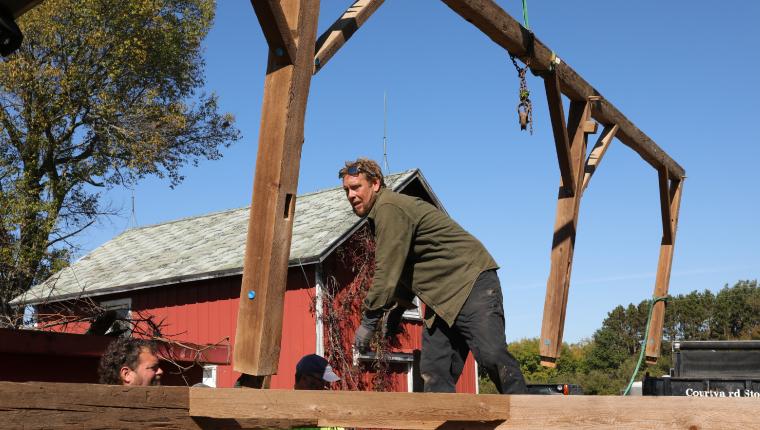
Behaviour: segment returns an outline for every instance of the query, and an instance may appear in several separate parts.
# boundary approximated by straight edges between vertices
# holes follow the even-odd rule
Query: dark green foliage
[[[219,111],[217,96],[200,92],[204,85],[202,43],[213,22],[215,0],[81,0],[75,1],[47,0],[18,20],[24,34],[24,43],[16,53],[0,61],[0,325],[18,326],[20,319],[9,301],[67,264],[75,250],[70,239],[114,211],[103,200],[103,190],[118,186],[131,186],[146,176],[166,177],[173,186],[183,181],[182,169],[203,160],[221,158],[221,150],[240,137],[232,116]]]
[[[549,369],[540,365],[538,338],[524,339],[509,345],[509,350],[521,364],[521,369],[529,383],[570,383],[579,384],[586,394],[620,394],[628,382],[638,359],[645,333],[651,300],[644,300],[637,305],[617,306],[608,315],[591,339],[574,344],[564,344],[555,369]],[[708,290],[677,295],[667,302],[661,354],[657,364],[640,368],[636,379],[641,378],[646,371],[655,376],[667,374],[672,366],[672,342],[678,340],[733,340],[760,339],[760,291],[757,281],[738,281],[732,288],[726,285],[716,295]],[[481,371],[481,390],[490,382]]]

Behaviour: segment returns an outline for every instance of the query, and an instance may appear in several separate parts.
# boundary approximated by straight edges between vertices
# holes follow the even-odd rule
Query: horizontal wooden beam
[[[98,429],[155,429],[289,428],[295,426],[330,426],[417,429],[546,429],[560,430],[629,429],[750,429],[756,427],[757,398],[720,398],[666,397],[483,395],[458,394],[398,393],[193,388],[181,387],[129,387],[83,384],[29,383],[0,382],[0,415],[4,428],[43,429],[57,428]]]
[[[317,39],[316,46],[316,52],[314,60],[314,74],[321,70],[334,55],[380,6],[384,0],[357,0],[348,8],[344,14],[340,17]]]
[[[509,418],[509,404],[501,396],[489,395],[422,393],[393,393],[337,391],[245,390],[244,394],[231,390],[206,390],[192,388],[190,399],[190,416],[220,419],[232,418],[250,421],[259,420],[270,421],[286,418],[301,422],[310,422],[312,426],[327,427],[333,426],[346,427],[388,428],[411,429],[436,428],[448,422],[474,423],[489,422],[498,424]]]
[[[290,30],[291,25],[289,25],[281,4],[279,0],[251,0],[251,2],[265,38],[271,51],[277,57],[283,57],[287,59],[287,63],[291,64],[295,63],[297,45]]]
[[[617,124],[619,128],[618,137],[624,144],[630,147],[655,168],[666,167],[672,176],[678,178],[686,176],[684,169],[667,154],[650,138],[629,120],[610,102],[579,75],[566,62],[558,61],[554,52],[532,35],[492,0],[441,0],[448,6],[479,29],[495,42],[530,66],[535,71],[546,71],[553,68],[559,76],[563,93],[573,100],[579,101],[586,100],[590,97],[599,96],[600,100],[594,101],[592,116],[603,125]]]
[[[602,160],[619,127],[616,125],[611,126],[606,126],[599,137],[588,158],[585,163],[582,191],[585,191],[592,177]]]
[[[0,418],[3,428],[16,429],[153,429],[201,429],[189,415],[189,389],[185,387],[134,387],[87,384],[53,383],[22,383],[0,382]]]

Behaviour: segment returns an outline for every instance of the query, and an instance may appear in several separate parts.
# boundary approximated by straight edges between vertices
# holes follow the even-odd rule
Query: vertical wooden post
[[[663,220],[663,231],[654,291],[654,297],[665,297],[668,293],[674,247],[683,182],[682,178],[674,179],[669,178],[665,167],[658,170],[661,204],[661,209]],[[655,364],[660,354],[664,320],[665,302],[659,301],[654,306],[647,341],[645,353],[647,363]]]
[[[572,177],[577,179],[573,182],[574,189],[568,191],[563,176],[560,183],[551,256],[551,266],[547,286],[540,343],[541,365],[554,367],[556,359],[559,355],[561,346],[567,302],[580,201],[583,189],[583,173],[585,162],[587,144],[586,123],[590,118],[590,103],[582,101],[571,101],[568,119],[567,132],[572,138],[569,157],[572,164]]]
[[[252,202],[249,221],[234,352],[234,369],[245,374],[259,376],[276,374],[280,349],[285,288],[301,152],[304,136],[304,118],[313,67],[313,59],[319,10],[319,0],[282,0],[280,4],[296,46],[295,60],[291,63],[284,51],[270,46],[264,93]],[[254,9],[260,7],[257,0],[253,0]]]

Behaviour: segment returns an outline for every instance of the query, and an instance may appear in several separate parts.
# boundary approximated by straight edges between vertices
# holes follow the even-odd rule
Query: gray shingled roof
[[[132,229],[124,232],[94,250],[67,268],[60,271],[15,300],[32,304],[54,299],[58,300],[82,296],[98,295],[128,290],[224,276],[242,273],[249,211],[247,207]],[[290,266],[313,263],[322,259],[351,234],[361,221],[353,213],[341,187],[300,195],[296,200],[294,223],[289,262]],[[424,182],[420,172],[415,169],[386,177],[387,187],[400,191],[416,177]]]

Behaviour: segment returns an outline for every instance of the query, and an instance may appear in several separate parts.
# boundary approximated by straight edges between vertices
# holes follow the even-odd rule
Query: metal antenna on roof
[[[384,91],[384,121],[383,144],[383,153],[384,151],[383,160],[385,174],[389,173],[388,159],[387,148],[387,93],[388,92]]]
[[[136,228],[139,226],[136,218],[135,201],[134,189],[132,190],[131,203],[131,214],[127,228],[128,229]]]

